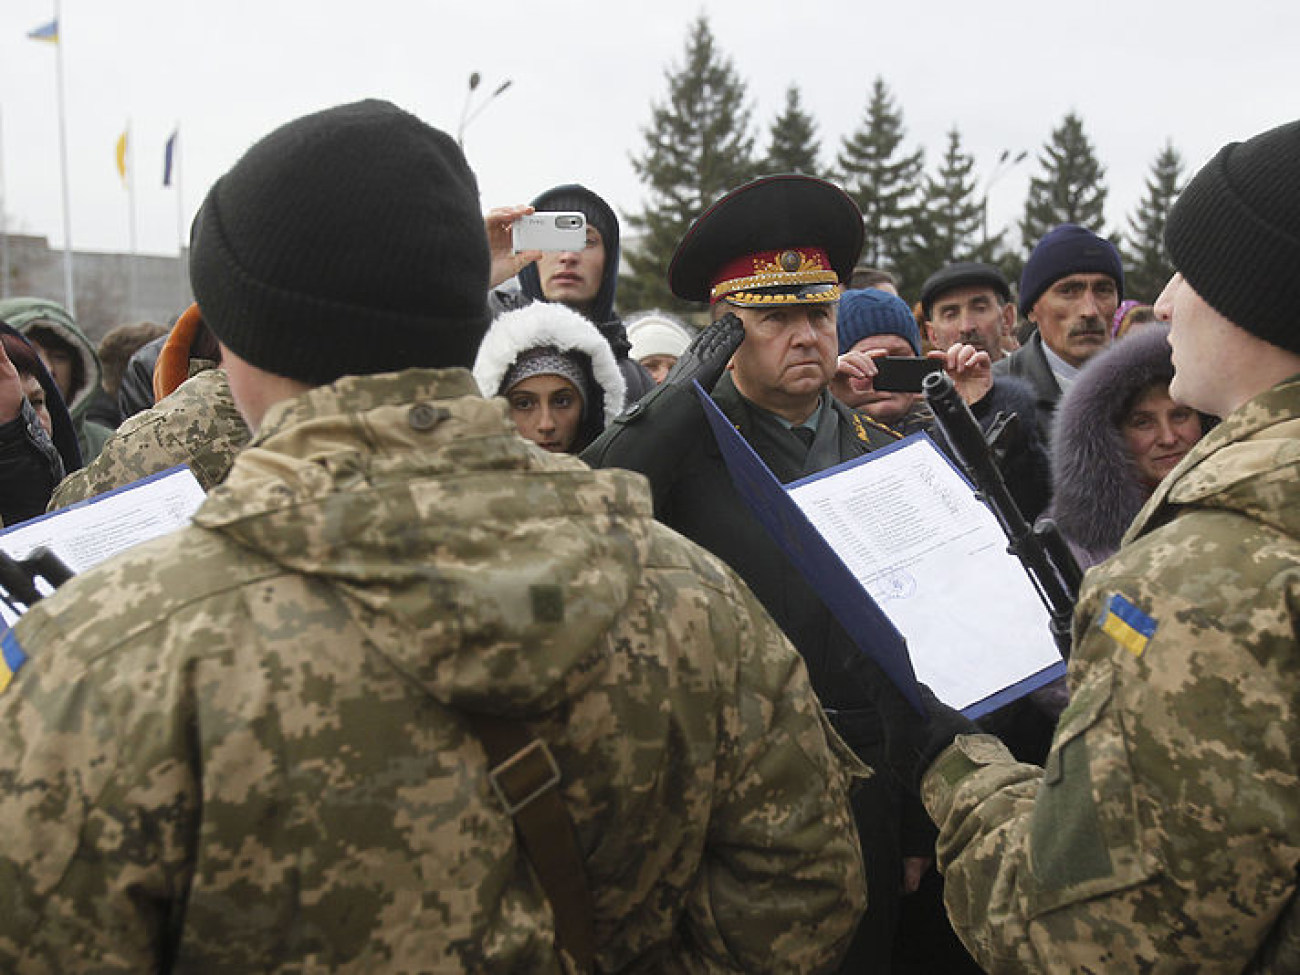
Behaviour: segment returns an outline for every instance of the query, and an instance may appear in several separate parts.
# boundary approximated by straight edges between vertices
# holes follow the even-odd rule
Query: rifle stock
[[[0,550],[0,597],[17,616],[43,597],[36,584],[41,579],[54,589],[73,577],[73,573],[63,561],[49,549],[43,546],[35,549],[24,559],[17,560]]]

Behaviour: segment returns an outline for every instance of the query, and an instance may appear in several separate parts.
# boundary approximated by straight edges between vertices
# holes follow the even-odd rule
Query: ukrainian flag
[[[18,643],[12,628],[6,628],[0,640],[0,694],[5,691],[18,671],[28,658]]]
[[[1136,656],[1141,657],[1157,628],[1157,621],[1146,614],[1122,595],[1117,593],[1112,595],[1103,613],[1099,623],[1101,629]]]
[[[35,40],[52,43],[59,43],[59,37],[58,20],[56,19],[46,24],[32,30],[27,33],[28,38]]]

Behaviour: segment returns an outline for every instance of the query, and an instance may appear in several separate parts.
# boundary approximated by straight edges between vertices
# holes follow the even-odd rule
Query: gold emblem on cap
[[[749,292],[757,288],[782,287],[804,284],[838,284],[838,278],[834,270],[826,267],[818,254],[789,249],[774,255],[767,251],[768,256],[755,256],[752,263],[753,274],[718,282],[712,289],[710,300],[717,300],[724,296],[732,296],[739,292]],[[802,299],[780,298],[762,298],[762,303],[799,301]]]

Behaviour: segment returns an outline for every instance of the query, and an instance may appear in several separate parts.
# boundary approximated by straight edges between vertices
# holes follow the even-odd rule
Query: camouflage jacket
[[[142,545],[75,579],[23,616],[4,650],[27,655],[0,704],[0,971],[554,971],[550,912],[488,783],[482,749],[460,715],[471,710],[523,718],[555,753],[594,895],[598,960],[603,971],[822,971],[836,961],[865,907],[863,868],[845,794],[857,764],[827,726],[798,656],[740,581],[715,558],[654,522],[645,480],[625,471],[592,472],[574,458],[547,454],[516,435],[501,403],[481,399],[468,371],[416,371],[342,380],[277,405],[188,529]]]
[[[91,464],[62,480],[52,496],[47,510],[56,510],[115,489],[180,464],[187,464],[206,491],[223,481],[238,451],[248,442],[250,434],[233,401],[224,370],[207,369],[191,377],[158,404],[125,420]]]
[[[1069,677],[1072,699],[1062,716],[1045,769],[1014,764],[995,741],[981,736],[960,737],[930,768],[922,786],[927,807],[941,828],[938,850],[950,915],[962,939],[990,972],[1187,972],[1296,971],[1295,894],[1300,856],[1300,698],[1300,375],[1252,399],[1206,436],[1167,477],[1136,519],[1117,555],[1087,574],[1076,613]]]

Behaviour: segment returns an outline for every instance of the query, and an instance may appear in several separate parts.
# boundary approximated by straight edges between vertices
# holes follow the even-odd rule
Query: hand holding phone
[[[586,246],[586,219],[583,213],[575,211],[540,211],[521,216],[512,224],[512,246],[515,253],[526,251],[582,251]]]

